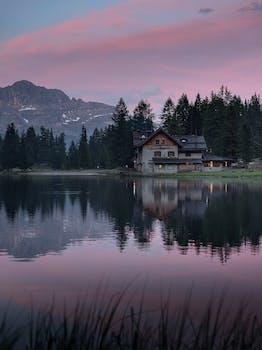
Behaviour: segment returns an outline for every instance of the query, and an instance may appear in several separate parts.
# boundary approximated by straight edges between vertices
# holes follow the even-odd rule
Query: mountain
[[[63,91],[56,89],[49,89],[35,85],[31,82],[24,80],[16,82],[12,85],[0,89],[0,134],[4,135],[7,125],[13,122],[20,131],[25,130],[30,126],[34,127],[37,132],[41,126],[52,129],[55,134],[63,132],[66,134],[68,140],[73,139],[78,139],[80,134],[82,125],[86,126],[89,136],[96,127],[102,128],[111,123],[114,107],[112,106],[97,102],[85,102],[80,99],[70,99]]]

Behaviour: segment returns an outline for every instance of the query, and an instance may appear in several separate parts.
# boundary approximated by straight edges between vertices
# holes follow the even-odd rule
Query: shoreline
[[[120,169],[106,169],[64,170],[42,169],[35,169],[26,171],[22,171],[18,169],[16,169],[9,172],[0,172],[0,176],[69,176],[75,177],[92,176],[109,176],[132,177],[146,177],[163,178],[186,179],[207,179],[230,180],[249,180],[262,181],[262,169],[227,169],[219,171],[205,172],[191,172],[168,174],[144,174],[136,172],[132,170]]]

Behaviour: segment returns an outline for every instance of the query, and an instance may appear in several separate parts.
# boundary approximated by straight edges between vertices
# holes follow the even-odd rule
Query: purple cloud
[[[244,11],[242,12],[249,11],[262,11],[262,1],[252,1],[252,2],[245,6],[241,8],[240,7],[240,11]]]
[[[203,15],[207,15],[214,11],[214,9],[210,8],[200,8],[199,11],[200,14]]]

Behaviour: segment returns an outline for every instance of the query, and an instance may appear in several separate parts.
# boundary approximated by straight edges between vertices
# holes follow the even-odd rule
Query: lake
[[[194,309],[200,309],[210,295],[225,293],[236,302],[247,296],[256,309],[261,311],[262,273],[261,235],[262,231],[262,184],[218,182],[211,180],[197,181],[157,178],[125,178],[101,176],[97,177],[24,176],[24,177],[0,177],[0,274],[1,278],[0,295],[1,305],[10,302],[18,308],[28,308],[32,302],[37,305],[50,302],[52,298],[72,304],[79,298],[96,291],[101,283],[109,294],[127,287],[135,301],[145,291],[147,305],[154,308],[161,295],[168,295],[172,289],[172,303],[180,304],[188,291],[192,290]]]

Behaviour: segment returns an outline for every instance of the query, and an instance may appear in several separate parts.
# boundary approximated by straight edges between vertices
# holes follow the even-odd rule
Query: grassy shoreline
[[[0,171],[0,176],[6,176],[10,175],[21,176],[80,176],[108,176],[135,177],[148,178],[146,177],[163,178],[186,179],[194,180],[207,179],[221,180],[252,181],[262,182],[262,169],[226,169],[221,171],[199,172],[190,172],[167,174],[143,174],[130,169],[121,169],[90,169],[64,170],[42,169],[35,169],[24,171],[17,169],[13,170],[9,172]]]

